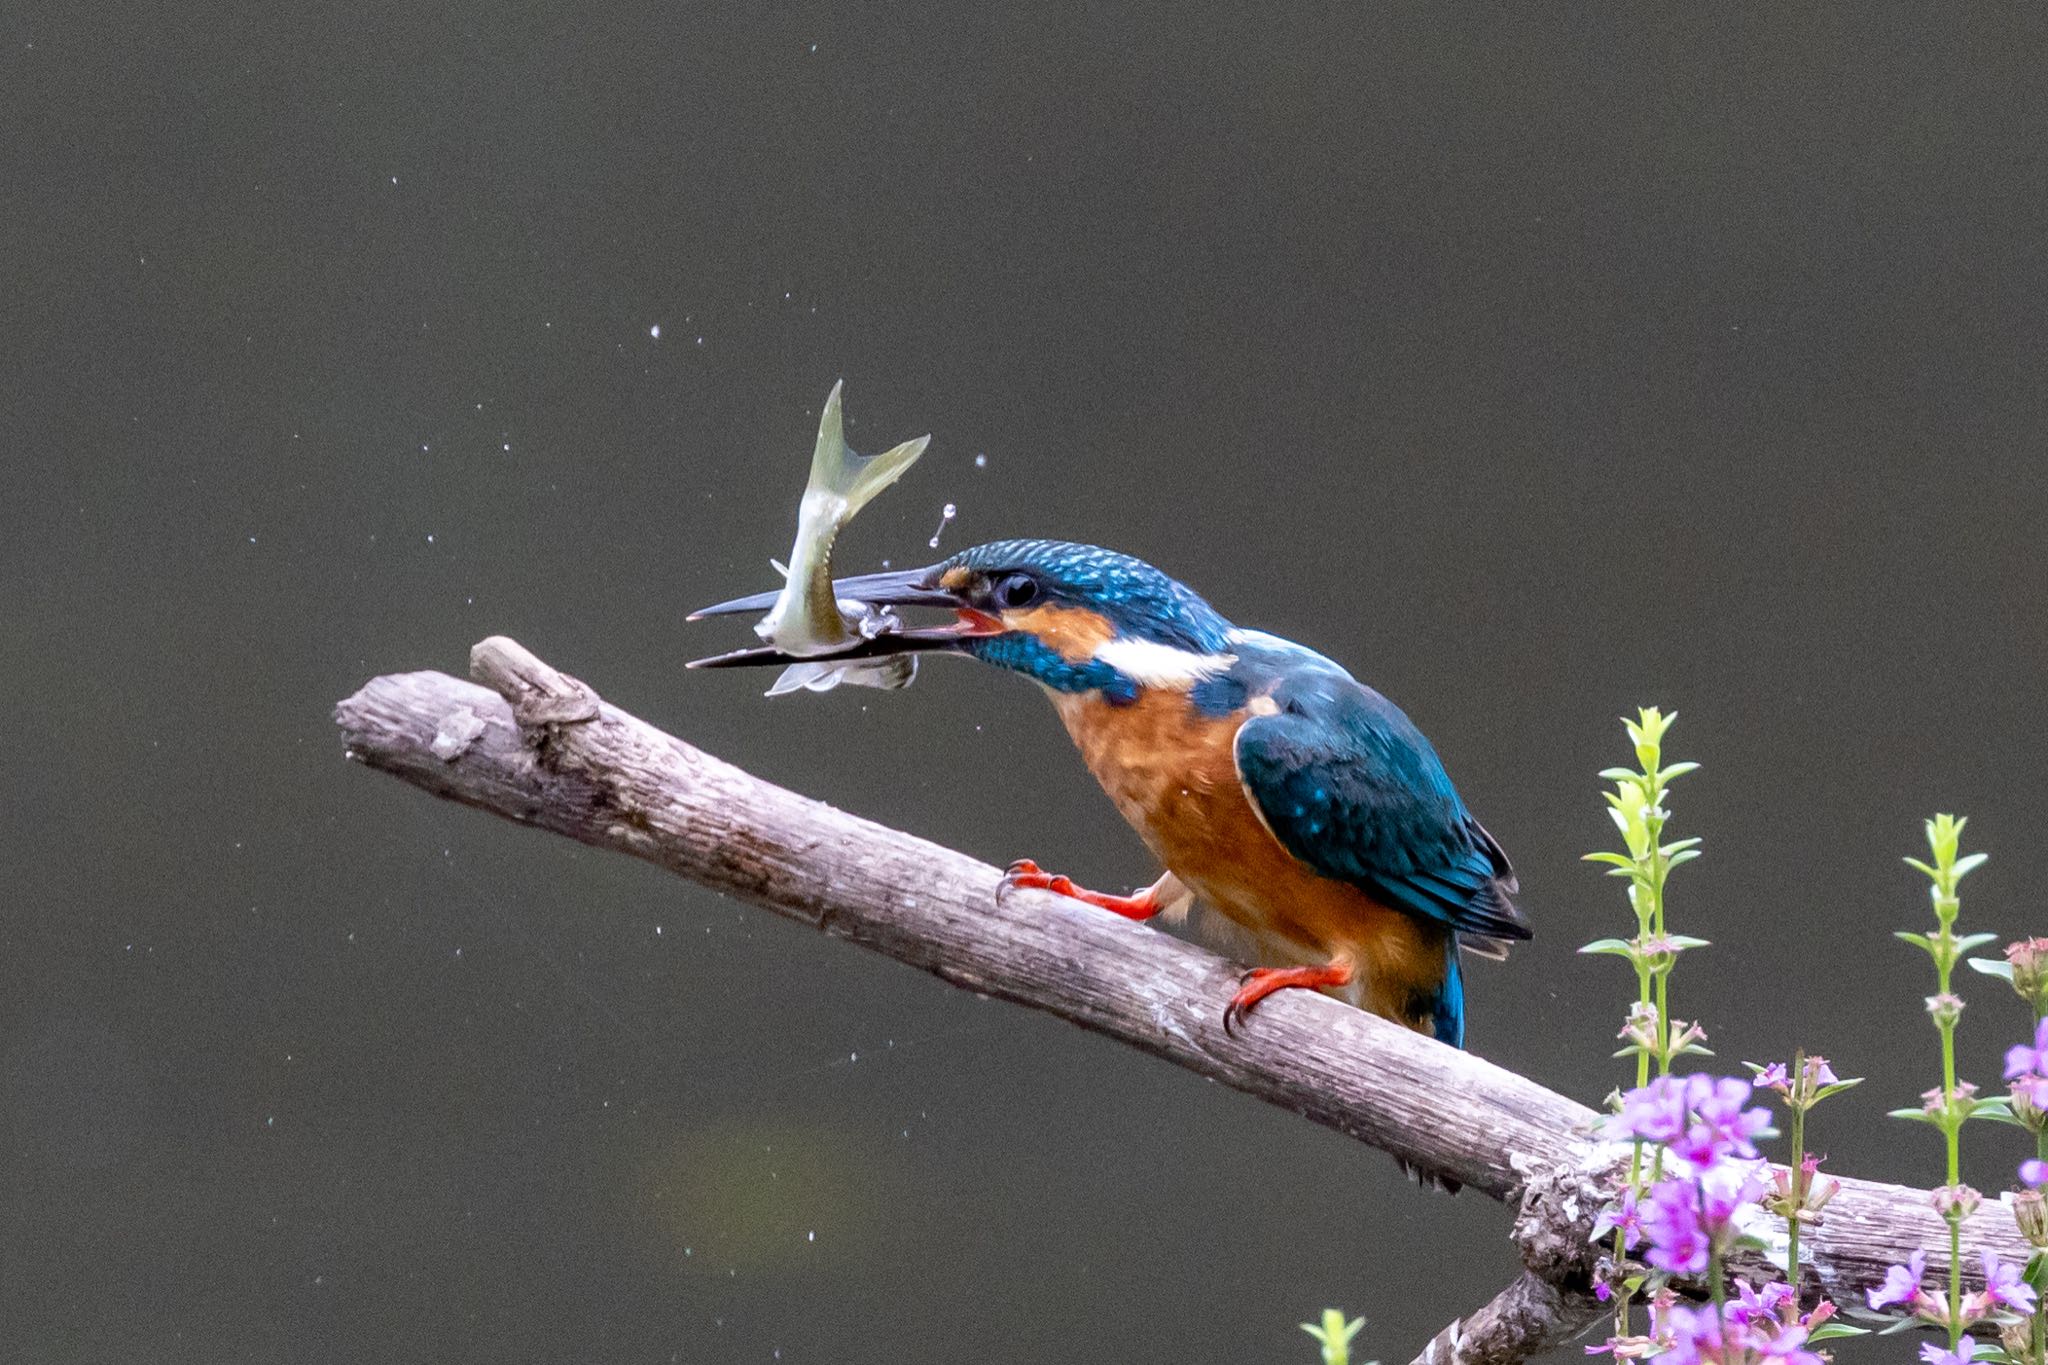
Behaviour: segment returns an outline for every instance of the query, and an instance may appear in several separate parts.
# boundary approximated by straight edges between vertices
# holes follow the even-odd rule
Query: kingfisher
[[[1047,693],[1091,773],[1165,870],[1154,883],[1128,896],[1089,891],[1025,858],[1010,865],[997,896],[1025,886],[1047,890],[1134,920],[1183,915],[1196,898],[1246,932],[1258,958],[1223,1011],[1226,1033],[1244,1026],[1255,1005],[1281,989],[1316,989],[1457,1048],[1467,1033],[1461,949],[1496,958],[1532,932],[1513,900],[1519,885],[1503,848],[1467,809],[1430,742],[1395,704],[1319,652],[1264,632],[1234,626],[1191,589],[1146,562],[1105,548],[1044,539],[1011,539],[975,546],[928,567],[835,579],[834,597],[891,613],[915,607],[952,612],[948,623],[875,632],[811,663],[923,652],[963,654],[1033,680]],[[693,668],[792,663],[795,657],[769,646],[695,661]],[[691,618],[767,611],[778,594],[766,592],[705,608]]]

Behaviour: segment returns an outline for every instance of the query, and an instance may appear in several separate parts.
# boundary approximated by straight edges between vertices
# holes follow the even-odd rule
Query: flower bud
[[[2004,952],[2012,968],[2012,983],[2017,993],[2039,1012],[2048,1000],[2048,938],[2032,938],[2007,945]]]
[[[2010,1103],[2013,1115],[2022,1125],[2039,1134],[2048,1123],[2048,1109],[2044,1109],[2043,1100],[2048,1097],[2048,1079],[2030,1076],[2013,1079],[2010,1089]]]
[[[1978,1208],[1982,1200],[1981,1194],[1970,1186],[1959,1184],[1939,1187],[1931,1192],[1931,1204],[1943,1217],[1966,1218]]]
[[[1962,999],[1950,991],[1926,998],[1926,1009],[1938,1027],[1952,1028],[1959,1018],[1964,1006]]]
[[[2037,1248],[2048,1248],[2048,1200],[2038,1191],[2028,1190],[2012,1196],[2012,1208],[2017,1225],[2030,1244]]]

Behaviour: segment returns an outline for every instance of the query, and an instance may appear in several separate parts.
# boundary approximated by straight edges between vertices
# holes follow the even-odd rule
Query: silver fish
[[[841,401],[843,379],[833,387],[822,413],[808,481],[800,506],[798,527],[782,589],[768,613],[753,629],[766,644],[796,658],[839,652],[852,642],[901,630],[901,621],[891,612],[835,596],[829,563],[837,534],[877,494],[901,477],[928,447],[930,435],[910,440],[876,456],[857,455],[844,440]],[[907,687],[916,673],[916,655],[907,653],[847,662],[795,662],[785,669],[766,693],[771,697],[796,690],[826,691],[842,682],[881,688]]]

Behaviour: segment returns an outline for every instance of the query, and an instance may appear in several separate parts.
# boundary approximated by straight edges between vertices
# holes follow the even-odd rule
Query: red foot
[[[1012,891],[1018,889],[1042,889],[1092,905],[1133,920],[1146,920],[1158,914],[1165,907],[1148,889],[1131,896],[1116,896],[1080,888],[1064,875],[1047,874],[1030,859],[1019,859],[1010,865],[997,889],[998,904]]]
[[[1251,1009],[1268,996],[1283,989],[1348,985],[1353,979],[1353,968],[1349,963],[1332,962],[1321,966],[1282,968],[1258,968],[1248,971],[1241,979],[1241,985],[1224,1012],[1224,1027],[1227,1035],[1234,1035],[1235,1027],[1243,1023]]]

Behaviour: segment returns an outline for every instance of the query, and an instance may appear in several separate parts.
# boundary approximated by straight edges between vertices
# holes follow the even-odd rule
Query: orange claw
[[[1333,961],[1324,965],[1283,968],[1255,968],[1243,974],[1240,987],[1226,1008],[1223,1021],[1226,1035],[1234,1036],[1235,1027],[1244,1022],[1250,1010],[1269,995],[1284,989],[1348,985],[1353,980],[1354,970],[1349,962]]]
[[[1011,863],[997,889],[998,904],[1015,889],[1042,889],[1086,903],[1133,920],[1147,920],[1160,913],[1164,906],[1150,888],[1130,896],[1117,896],[1080,888],[1064,875],[1047,874],[1031,859],[1020,859]]]

